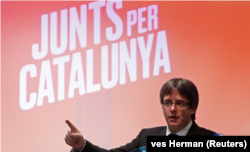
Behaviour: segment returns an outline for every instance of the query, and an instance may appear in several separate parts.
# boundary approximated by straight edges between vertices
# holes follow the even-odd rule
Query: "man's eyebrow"
[[[170,99],[166,99],[162,101],[165,102],[170,102],[168,101],[172,102],[172,100]],[[176,102],[182,102],[187,103],[183,100],[176,100]]]
[[[162,101],[167,101],[165,102],[169,101],[173,101],[170,99],[166,99]]]
[[[182,102],[187,103],[183,100],[176,100],[176,102]]]

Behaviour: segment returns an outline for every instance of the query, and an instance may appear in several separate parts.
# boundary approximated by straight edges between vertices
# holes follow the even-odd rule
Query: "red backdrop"
[[[166,125],[159,100],[159,92],[163,83],[174,77],[183,77],[191,80],[197,85],[200,96],[200,101],[197,113],[197,123],[201,126],[228,135],[250,135],[250,92],[250,2],[171,2],[167,1],[157,2],[138,2],[122,1],[113,3],[104,1],[94,2],[15,2],[1,1],[1,8],[1,65],[2,88],[1,92],[2,132],[2,152],[9,152],[20,151],[24,152],[39,151],[69,151],[70,147],[64,142],[64,137],[69,129],[64,121],[68,119],[78,127],[91,142],[105,148],[110,148],[120,146],[129,142],[144,128]]]

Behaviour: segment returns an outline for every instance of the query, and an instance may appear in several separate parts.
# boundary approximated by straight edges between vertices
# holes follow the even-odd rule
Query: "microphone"
[[[146,146],[142,147],[141,147],[137,149],[130,151],[131,152],[147,152],[146,147]]]
[[[221,133],[217,133],[212,136],[225,136]]]

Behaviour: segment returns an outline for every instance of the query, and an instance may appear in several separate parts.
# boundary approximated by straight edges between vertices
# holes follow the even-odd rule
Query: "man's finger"
[[[75,133],[78,132],[79,132],[75,126],[68,120],[65,121],[71,129],[71,131]]]
[[[78,139],[74,138],[71,137],[67,134],[65,138],[67,138],[67,140],[73,143],[73,142],[77,142],[75,141]]]
[[[73,142],[71,141],[69,141],[69,139],[65,137],[65,141],[68,145],[72,146],[73,144]]]
[[[67,133],[66,137],[69,141],[74,142],[78,139],[74,137],[68,132],[68,135]]]

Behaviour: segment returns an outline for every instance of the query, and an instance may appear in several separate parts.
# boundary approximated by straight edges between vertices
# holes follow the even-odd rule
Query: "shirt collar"
[[[187,126],[181,130],[174,134],[177,134],[179,136],[185,136],[191,127],[193,123],[192,120],[191,120]],[[171,132],[167,126],[166,133],[167,137]]]

